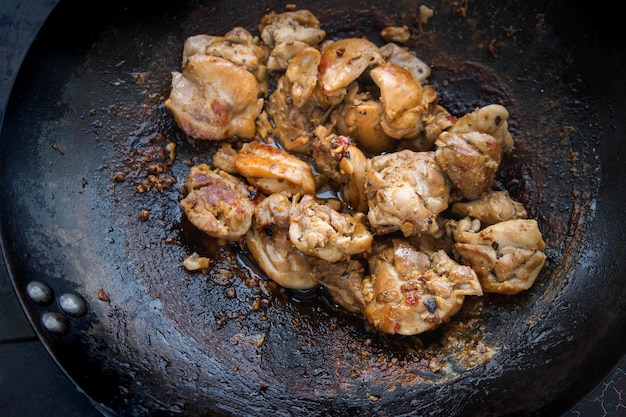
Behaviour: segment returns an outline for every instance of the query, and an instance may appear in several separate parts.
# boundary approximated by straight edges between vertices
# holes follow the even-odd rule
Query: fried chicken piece
[[[285,78],[289,84],[289,89],[293,105],[298,109],[302,108],[312,95],[317,85],[318,73],[318,68],[321,58],[321,54],[317,49],[310,47],[306,47],[297,53],[289,63],[286,69]]]
[[[517,219],[500,222],[480,230],[480,221],[468,217],[459,221],[454,233],[454,250],[461,262],[472,267],[476,271],[484,291],[510,295],[516,294],[531,287],[545,264],[546,256],[543,251],[546,246],[538,227],[537,221],[533,219]]]
[[[335,41],[327,45],[323,52],[319,66],[318,83],[319,87],[318,102],[330,105],[339,104],[345,96],[349,85],[356,80],[369,68],[383,63],[384,61],[377,46],[369,40],[362,38],[348,38]]]
[[[373,239],[372,235],[361,221],[362,215],[351,216],[337,211],[327,205],[317,203],[314,196],[307,195],[294,197],[290,213],[289,237],[294,246],[303,253],[320,258],[329,262],[335,262],[346,259],[353,255],[366,253],[370,250]]]
[[[262,94],[256,79],[252,73],[224,58],[195,54],[188,58],[187,63],[182,72],[172,72],[172,89],[165,105],[173,114],[179,126],[186,134],[195,139],[219,140],[234,136],[249,138],[255,135],[256,127],[255,120],[262,110],[264,101],[260,96]]]
[[[317,126],[321,125],[326,113],[327,107],[319,105],[316,101],[312,99],[305,102],[301,108],[296,107],[291,96],[291,87],[285,76],[281,76],[278,81],[276,88],[272,93],[268,99],[265,108],[268,115],[272,120],[273,134],[278,137],[278,141],[287,151],[305,154],[310,153],[314,135],[314,130]]]
[[[311,166],[301,159],[272,145],[255,142],[251,142],[244,145],[235,158],[234,162],[237,172],[246,178],[248,182],[266,194],[271,194],[277,192],[285,192],[291,194],[314,194],[316,186]]]
[[[396,64],[410,71],[419,81],[423,81],[429,77],[431,73],[431,67],[420,59],[412,52],[405,47],[402,47],[393,42],[389,42],[381,47],[380,51],[384,59],[388,62]]]
[[[457,202],[452,205],[452,214],[463,218],[469,216],[480,220],[483,225],[487,226],[507,220],[519,219],[523,219],[527,218],[527,213],[524,207],[521,203],[514,201],[506,190],[500,191],[492,191],[488,192],[481,197],[475,200],[464,202]]]
[[[287,193],[275,193],[262,200],[255,208],[252,226],[246,235],[246,243],[252,257],[269,278],[285,288],[305,290],[318,286],[314,272],[307,256],[296,249],[289,239],[289,231],[291,202]]]
[[[316,169],[319,173],[341,189],[344,201],[355,211],[365,213],[368,208],[367,198],[364,190],[367,159],[360,149],[354,145],[350,137],[333,134],[321,125],[315,130],[316,138],[313,145],[312,154]]]
[[[295,42],[303,42],[311,46],[317,45],[324,39],[326,35],[325,31],[320,28],[320,22],[309,10],[301,9],[302,10],[284,12],[278,14],[274,12],[269,13],[264,16],[259,26],[260,35],[265,44],[272,48],[282,43]]]
[[[470,200],[478,198],[485,192],[491,189],[495,181],[495,177],[501,161],[501,149],[496,139],[489,134],[477,132],[469,132],[461,134],[448,132],[442,132],[436,142],[435,161],[448,177],[453,187],[461,193],[465,198]]]
[[[403,151],[375,156],[368,160],[365,176],[365,191],[368,201],[369,210],[367,215],[370,223],[378,235],[386,234],[400,230],[405,237],[423,234],[435,234],[439,229],[436,220],[437,216],[448,207],[450,188],[444,173],[435,162],[433,152],[415,152],[408,149]]]
[[[388,135],[396,139],[412,138],[418,135],[422,129],[421,118],[424,109],[422,105],[423,89],[419,80],[408,70],[394,63],[388,62],[373,68],[370,72],[371,77],[380,90],[381,94],[380,98],[384,111],[381,121],[382,128]]]
[[[503,154],[511,151],[514,147],[514,140],[508,129],[509,112],[504,106],[497,104],[492,104],[477,109],[459,118],[449,131],[460,134],[474,131],[488,134],[494,137],[497,141]]]
[[[364,303],[362,291],[362,281],[365,274],[365,267],[360,259],[350,258],[335,262],[329,262],[316,257],[310,256],[310,260],[315,278],[325,289],[334,302],[346,310],[353,313],[360,313],[364,307]]]
[[[245,28],[239,27],[235,27],[223,36],[212,36],[203,34],[192,36],[186,39],[183,50],[183,68],[187,63],[187,59],[194,54],[200,54],[220,57],[228,60],[244,68],[252,73],[258,81],[260,89],[264,95],[268,92],[268,86],[266,62],[268,58],[269,51],[267,47],[259,44],[259,39],[251,35]]]
[[[349,86],[348,91],[342,103],[331,115],[331,119],[335,125],[337,130],[340,135],[348,136],[355,140],[359,147],[365,151],[373,154],[377,154],[393,150],[398,144],[397,140],[389,136],[384,130],[381,124],[381,120],[384,112],[384,108],[382,104],[378,99],[374,99],[369,91],[359,91],[359,83],[356,81]]]
[[[233,175],[237,175],[238,173],[235,167],[235,160],[237,156],[238,151],[233,148],[232,144],[228,143],[223,143],[217,150],[213,156],[212,165],[216,168],[227,172]]]
[[[482,291],[475,272],[467,266],[458,264],[442,250],[430,253],[418,251],[404,239],[388,239],[378,244],[369,259],[370,275],[363,280],[362,288],[365,305],[363,312],[368,321],[382,332],[392,334],[413,335],[433,330],[457,313],[467,295],[482,295]]]
[[[193,225],[208,235],[230,241],[236,241],[245,235],[251,224],[255,203],[251,197],[254,195],[254,188],[236,177],[218,169],[214,170],[204,163],[192,167],[184,184],[183,189],[185,196],[180,202],[186,216]]]

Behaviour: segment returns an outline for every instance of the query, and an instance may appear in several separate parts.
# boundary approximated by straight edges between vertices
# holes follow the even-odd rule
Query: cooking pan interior
[[[205,161],[214,145],[187,139],[162,104],[170,90],[171,72],[180,69],[183,41],[194,34],[222,35],[236,25],[258,34],[258,24],[268,11],[284,11],[287,3],[274,1],[167,2],[106,2],[99,5],[62,0],[42,29],[21,69],[7,110],[0,143],[2,245],[17,292],[34,327],[54,358],[103,413],[113,415],[353,415],[367,410],[368,415],[559,415],[593,387],[624,353],[626,307],[623,295],[624,243],[622,212],[624,176],[618,161],[625,155],[620,143],[624,110],[624,65],[607,31],[594,25],[588,10],[574,2],[430,2],[435,16],[420,26],[417,1],[357,2],[303,1],[295,4],[316,14],[330,39],[363,35],[380,44],[382,27],[408,25],[413,35],[408,46],[433,67],[430,82],[438,91],[441,104],[458,117],[485,104],[500,103],[508,108],[516,150],[504,163],[497,181],[537,219],[547,244],[548,262],[533,288],[516,296],[489,295],[467,299],[459,313],[436,331],[404,338],[376,333],[361,319],[334,306],[321,294],[298,294],[280,289],[261,275],[242,246],[221,244],[201,237],[184,219],[178,204],[189,165]],[[214,265],[208,274],[186,272],[181,262],[194,251],[211,257]],[[86,302],[86,314],[68,314],[59,300],[63,294],[74,294]],[[28,295],[28,285],[41,282],[53,291],[52,298],[38,302]],[[66,325],[52,331],[41,323],[47,313],[58,313]],[[169,143],[176,143],[175,159],[169,163]],[[154,165],[167,167],[155,174]]]

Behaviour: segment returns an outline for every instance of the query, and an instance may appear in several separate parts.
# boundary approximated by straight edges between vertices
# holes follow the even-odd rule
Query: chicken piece
[[[429,77],[431,73],[431,67],[406,48],[400,46],[393,42],[390,42],[380,47],[380,51],[384,59],[388,62],[396,64],[410,71],[419,81],[423,81]]]
[[[294,106],[299,109],[302,108],[312,95],[317,85],[318,68],[321,58],[321,53],[316,49],[311,47],[307,47],[298,52],[289,63],[286,69],[285,78],[288,83],[292,101]]]
[[[381,38],[387,42],[405,43],[409,41],[411,34],[407,25],[400,26],[390,26],[383,28],[380,34]]]
[[[506,190],[500,191],[492,191],[485,194],[478,199],[467,202],[458,202],[452,205],[452,214],[463,218],[468,216],[480,220],[482,225],[489,226],[504,221],[516,219],[523,219],[527,218],[527,213],[524,207],[521,203],[514,201]]]
[[[182,265],[186,270],[191,271],[200,271],[204,274],[208,274],[210,269],[211,259],[207,257],[200,256],[197,252],[194,252],[183,261]]]
[[[362,281],[365,274],[365,267],[360,259],[351,258],[336,262],[329,262],[313,256],[309,257],[315,279],[323,286],[334,302],[346,310],[352,313],[360,313],[364,305],[362,290]]]
[[[511,151],[514,147],[514,141],[508,129],[509,112],[504,106],[497,104],[491,104],[475,110],[465,115],[457,120],[450,130],[451,132],[461,134],[474,131],[490,134],[497,140],[503,154]]]
[[[294,246],[303,253],[331,262],[335,262],[348,259],[351,255],[363,254],[369,252],[373,240],[373,236],[362,222],[362,215],[351,216],[337,211],[326,205],[317,203],[314,196],[307,195],[294,197],[290,213],[289,237]]]
[[[301,51],[312,46],[305,42],[299,41],[291,41],[278,44],[271,50],[267,63],[267,69],[271,71],[282,71],[286,69],[290,61]]]
[[[409,150],[403,150],[398,152],[375,156],[368,160],[365,176],[365,190],[369,207],[368,218],[371,225],[379,235],[387,234],[399,230],[407,237],[424,233],[429,234],[435,234],[439,229],[435,218],[448,207],[450,189],[444,173],[435,162],[433,152],[416,152]]]
[[[427,85],[422,88],[422,101],[421,105],[422,111],[420,115],[419,126],[414,127],[418,134],[414,137],[403,139],[397,149],[409,149],[420,152],[432,150],[437,139],[440,134],[451,127],[456,119],[449,114],[446,109],[438,104],[438,95],[434,87]]]
[[[335,105],[340,103],[346,95],[348,86],[362,75],[366,69],[383,63],[384,61],[377,46],[366,38],[348,38],[335,41],[327,45],[323,52],[319,66],[318,83],[319,88],[318,101],[329,105]]]
[[[289,194],[314,194],[316,186],[311,166],[301,159],[272,145],[255,142],[251,142],[244,145],[237,155],[234,162],[237,172],[246,178],[248,182],[266,194],[270,194],[278,192],[285,192]]]
[[[456,119],[441,105],[437,104],[438,98],[432,101],[423,117],[424,129],[424,141],[422,145],[422,149],[430,149],[441,133],[449,129],[453,126]],[[425,86],[424,91],[426,92],[430,86]]]
[[[364,151],[374,154],[378,154],[393,150],[398,144],[397,140],[389,136],[384,130],[381,125],[381,120],[384,110],[382,103],[378,99],[373,99],[370,93],[366,91],[364,92],[359,91],[359,83],[355,81],[349,86],[347,94],[341,106],[336,109],[331,115],[331,119],[335,125],[339,134],[350,137],[355,140],[359,147]]]
[[[255,207],[252,225],[246,236],[246,243],[252,257],[269,278],[285,288],[304,290],[318,286],[315,275],[312,271],[312,267],[307,257],[294,247],[289,238],[289,214],[291,206],[291,202],[288,195],[284,193],[276,193],[267,197]]]
[[[186,39],[183,51],[183,68],[187,63],[187,59],[194,54],[200,54],[220,57],[228,60],[244,68],[252,73],[259,83],[260,89],[264,95],[268,92],[267,70],[266,63],[269,52],[267,47],[259,45],[259,39],[251,35],[245,28],[239,27],[235,27],[223,36],[195,35]]]
[[[461,193],[464,198],[471,200],[480,197],[482,193],[486,192],[495,184],[495,177],[501,161],[501,154],[500,147],[496,139],[489,134],[477,132],[457,133],[443,132],[436,141],[435,161],[448,177],[453,187]]]
[[[312,151],[313,161],[318,172],[337,186],[341,187],[343,199],[354,211],[365,212],[369,209],[364,189],[365,179],[365,171],[367,159],[360,149],[354,145],[349,137],[338,135],[328,131],[325,127],[319,126],[315,131],[316,137]]]
[[[417,250],[429,253],[436,252],[443,249],[449,256],[453,256],[453,246],[455,242],[454,240],[453,231],[456,227],[456,221],[443,216],[438,216],[436,220],[438,227],[438,231],[433,235],[425,234],[411,236],[407,238],[410,244],[414,246]]]
[[[255,194],[255,189],[238,178],[220,170],[212,170],[207,164],[201,164],[192,167],[183,186],[184,198],[179,202],[186,216],[194,226],[208,235],[230,241],[236,241],[245,235],[251,224],[255,203],[252,198]]]
[[[370,275],[363,280],[362,288],[365,305],[363,312],[368,321],[382,332],[390,334],[413,335],[433,330],[450,317],[457,313],[467,295],[482,295],[482,291],[475,272],[467,266],[458,264],[442,250],[428,254],[417,250],[404,239],[388,239],[378,244],[369,259]]]
[[[379,88],[381,93],[380,100],[383,105],[384,111],[381,123],[382,127],[387,134],[395,139],[412,138],[418,135],[421,130],[421,117],[424,109],[422,105],[423,91],[420,81],[408,70],[394,63],[388,62],[373,68],[370,72],[372,79]]]
[[[543,251],[546,246],[538,227],[537,221],[533,219],[517,219],[500,222],[480,230],[480,221],[468,217],[459,221],[454,233],[455,242],[454,249],[461,263],[471,266],[475,270],[485,292],[513,295],[531,287],[545,264],[546,256]]]
[[[196,54],[188,58],[186,67],[180,72],[172,72],[172,89],[165,105],[173,114],[178,124],[185,133],[195,139],[219,140],[234,136],[250,139],[256,132],[255,120],[262,110],[264,101],[260,96],[262,93],[254,76],[247,70],[223,58]]]
[[[284,149],[291,152],[306,154],[310,153],[314,135],[314,129],[318,126],[322,124],[325,117],[327,108],[319,105],[315,100],[308,100],[301,108],[297,108],[292,101],[289,83],[285,81],[285,76],[279,78],[276,88],[270,96],[267,101],[265,109],[272,122],[273,127],[273,134],[278,137],[278,140]]]
[[[212,163],[213,167],[229,173],[233,175],[237,175],[238,173],[235,166],[235,161],[238,152],[233,148],[232,144],[228,143],[223,143],[217,150],[213,156]]]
[[[301,10],[284,12],[279,14],[272,12],[264,16],[259,26],[260,35],[263,42],[271,48],[273,48],[282,43],[300,41],[312,46],[319,44],[325,38],[326,34],[324,30],[320,29],[320,24],[317,18],[308,10],[303,9]]]

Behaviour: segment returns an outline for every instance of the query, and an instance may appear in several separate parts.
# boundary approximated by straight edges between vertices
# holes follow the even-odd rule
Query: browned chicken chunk
[[[454,189],[458,190],[466,199],[476,199],[491,188],[495,181],[495,177],[501,161],[501,154],[500,147],[495,139],[491,135],[478,132],[471,132],[460,134],[442,132],[436,142],[435,161],[446,174]]]
[[[316,136],[313,146],[312,155],[317,171],[334,185],[340,187],[344,201],[354,211],[365,213],[368,208],[367,199],[364,191],[365,175],[367,160],[362,151],[355,145],[349,137],[329,133],[322,125],[315,130]]]
[[[454,249],[461,262],[472,267],[477,273],[484,291],[511,295],[530,288],[533,284],[546,261],[546,256],[543,251],[546,246],[538,227],[537,221],[533,219],[519,219],[500,222],[481,230],[479,221],[468,217],[459,221],[454,234],[455,242]]]
[[[342,104],[333,111],[331,118],[336,127],[339,134],[351,137],[363,151],[375,154],[393,150],[398,144],[397,140],[388,135],[384,130],[381,124],[384,108],[382,104],[378,99],[374,99],[369,91],[359,91],[359,84],[355,81],[349,86],[347,94]]]
[[[309,100],[299,108],[294,104],[291,95],[291,88],[284,75],[278,80],[276,88],[267,100],[265,109],[272,122],[273,132],[282,146],[288,151],[304,154],[310,153],[315,128],[321,124],[326,113],[327,107],[318,105],[315,100]]]
[[[214,170],[204,163],[191,168],[184,186],[184,191],[186,195],[180,202],[186,216],[195,227],[211,236],[231,241],[237,240],[244,236],[250,227],[255,204],[252,198],[255,189],[237,177],[220,170]]]
[[[333,301],[346,310],[353,313],[360,313],[364,305],[362,290],[362,281],[365,274],[365,267],[360,259],[351,258],[336,262],[330,262],[314,257],[310,257],[312,267],[315,278],[326,290],[331,297]]]
[[[183,72],[172,72],[172,89],[165,105],[173,114],[180,128],[191,137],[197,139],[219,140],[234,136],[250,138],[256,133],[256,119],[263,107],[264,100],[260,97],[261,91],[254,75],[245,69],[223,58],[196,54],[189,58]]]
[[[462,116],[457,121],[451,129],[451,132],[461,134],[469,132],[478,132],[490,134],[496,139],[503,153],[511,151],[514,147],[514,141],[508,129],[508,124],[509,112],[504,106],[497,104],[491,104],[474,110]]]
[[[423,233],[434,234],[439,230],[436,220],[437,215],[448,207],[449,191],[449,185],[442,170],[435,163],[433,152],[415,152],[408,149],[403,151],[375,156],[368,160],[365,176],[365,190],[369,204],[368,218],[371,225],[379,235],[386,234],[400,230],[406,236],[419,235]]]
[[[362,222],[358,214],[354,217],[337,211],[327,205],[318,203],[313,196],[305,195],[300,198],[294,197],[290,213],[290,223],[289,234],[291,241],[296,248],[307,255],[315,256],[329,262],[335,262],[347,259],[352,255],[363,254],[370,250],[373,239],[372,235]]]
[[[384,61],[377,46],[366,38],[347,38],[331,42],[324,50],[319,66],[318,81],[320,96],[319,101],[330,105],[339,104],[347,93],[348,86],[362,75],[367,68],[383,63]]]
[[[279,44],[297,41],[305,43],[312,46],[319,44],[325,38],[326,34],[320,27],[320,23],[313,13],[308,10],[304,9],[300,10],[283,12],[278,14],[273,12],[266,14],[259,26],[261,33],[261,37],[265,44],[272,48]]]
[[[452,205],[452,213],[459,217],[465,217],[469,216],[480,220],[483,225],[487,226],[507,220],[520,219],[524,219],[528,216],[524,207],[521,203],[514,201],[506,190],[501,191],[494,191],[488,192],[478,199],[466,202],[458,202]]]
[[[291,202],[288,195],[284,193],[274,193],[259,203],[255,208],[252,226],[246,236],[247,246],[252,256],[268,277],[283,287],[303,290],[312,288],[318,285],[308,258],[294,247],[289,238],[290,214]]]
[[[363,280],[363,294],[365,305],[363,312],[370,323],[383,332],[391,334],[413,335],[433,330],[458,311],[467,295],[482,295],[482,291],[475,273],[470,267],[458,264],[442,250],[428,254],[417,250],[406,241],[401,239],[389,239],[376,247],[370,258],[370,275]]]
[[[249,71],[254,75],[258,82],[260,90],[264,93],[268,91],[267,69],[265,63],[267,60],[268,48],[259,44],[259,39],[251,35],[245,28],[239,27],[235,27],[223,36],[197,35],[187,38],[184,45],[183,54],[183,68],[187,63],[187,59],[193,55],[197,54],[214,56],[224,58]]]
[[[413,138],[421,132],[421,117],[424,109],[422,105],[423,89],[419,80],[413,73],[397,64],[388,62],[373,68],[370,72],[372,79],[380,89],[381,94],[380,99],[384,109],[381,121],[381,125],[386,134],[396,139]]]
[[[234,163],[238,172],[248,180],[248,182],[266,194],[271,194],[277,192],[285,192],[291,194],[315,194],[315,182],[310,165],[301,159],[286,152],[272,145],[255,142],[251,142],[244,145],[236,157]]]

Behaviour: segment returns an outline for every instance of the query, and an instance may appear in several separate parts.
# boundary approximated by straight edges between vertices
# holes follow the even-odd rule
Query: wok
[[[431,2],[436,15],[418,30],[417,2],[301,1],[297,7],[310,9],[319,18],[329,38],[364,36],[376,41],[383,26],[408,24],[414,36],[408,44],[434,69],[430,81],[440,94],[440,102],[454,114],[461,115],[478,106],[498,102],[510,110],[510,129],[516,141],[515,154],[504,163],[498,181],[538,220],[547,245],[548,262],[532,289],[515,296],[488,295],[469,299],[451,322],[430,333],[409,338],[373,333],[362,319],[340,311],[319,294],[292,293],[273,286],[259,273],[242,248],[204,240],[185,222],[177,202],[190,164],[204,159],[211,146],[187,139],[162,104],[170,89],[170,72],[179,69],[183,40],[194,33],[223,34],[235,25],[253,30],[269,10],[283,11],[285,2],[216,1],[83,3],[62,0],[44,25],[23,64],[9,102],[0,139],[0,183],[2,247],[15,289],[36,333],[61,367],[103,414],[128,416],[325,415],[536,416],[561,414],[596,384],[626,351],[624,276],[625,269],[623,140],[625,65],[610,18],[581,2]],[[212,254],[215,267],[206,275],[183,270],[181,261],[193,251]],[[167,172],[152,177],[151,165],[167,163],[164,146],[176,142],[176,158]]]

